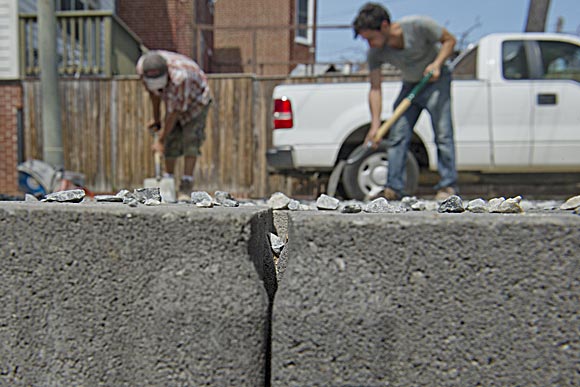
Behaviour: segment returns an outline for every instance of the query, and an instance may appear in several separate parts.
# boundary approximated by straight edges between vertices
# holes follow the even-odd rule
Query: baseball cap
[[[167,63],[164,57],[158,53],[150,52],[145,54],[143,58],[142,65],[143,73],[145,78],[156,78],[162,76],[167,73]]]
[[[168,79],[168,75],[167,64],[165,58],[159,54],[154,52],[150,52],[144,55],[142,62],[143,79],[149,91],[158,92],[166,87]]]

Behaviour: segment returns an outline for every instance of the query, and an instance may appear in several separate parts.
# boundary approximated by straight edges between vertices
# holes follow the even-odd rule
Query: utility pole
[[[55,3],[53,0],[37,0],[37,6],[38,24],[39,28],[38,35],[41,89],[42,111],[43,145],[43,160],[56,168],[64,168],[64,160],[61,127],[60,100],[58,85],[58,72],[56,34],[56,26]]]
[[[530,0],[527,21],[525,29],[525,32],[545,32],[545,28],[547,16],[550,5],[550,0]]]

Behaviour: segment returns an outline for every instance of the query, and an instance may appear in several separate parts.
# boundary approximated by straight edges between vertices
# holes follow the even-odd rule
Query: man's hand
[[[425,69],[423,75],[427,75],[428,73],[432,71],[432,75],[430,80],[431,82],[436,81],[439,79],[441,73],[441,69],[439,65],[435,63],[430,63]]]
[[[375,139],[378,129],[379,128],[375,128],[371,127],[367,133],[366,137],[365,138],[364,144],[368,146],[369,145],[374,149],[376,149],[381,139],[378,139],[376,142]]]
[[[432,63],[427,66],[424,71],[424,76],[431,71],[433,71],[433,73],[430,81],[437,81],[440,77],[441,72],[441,68],[444,64],[446,59],[450,57],[453,53],[454,48],[456,43],[456,39],[447,29],[443,28],[442,35],[440,39],[441,48],[437,56]]]
[[[152,133],[157,132],[161,129],[161,123],[158,121],[153,120],[149,122],[147,126],[148,130]]]

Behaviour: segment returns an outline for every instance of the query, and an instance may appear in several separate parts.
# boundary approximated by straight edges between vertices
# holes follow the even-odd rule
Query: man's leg
[[[174,175],[176,160],[175,158],[170,158],[166,156],[165,161],[165,172],[170,175],[172,176]]]
[[[197,159],[197,156],[185,156],[184,159],[184,170],[183,174],[187,176],[193,176]]]
[[[183,129],[180,123],[178,122],[173,129],[167,136],[164,143],[165,150],[164,154],[165,162],[165,172],[173,177],[175,171],[176,159],[183,155]]]
[[[437,146],[438,168],[440,176],[440,182],[433,188],[437,189],[450,188],[457,192],[457,174],[455,162],[454,128],[453,127],[451,107],[450,82],[450,77],[448,73],[443,73],[440,81],[433,85],[435,90],[429,97],[426,107],[431,116],[432,124],[435,136],[435,141]]]
[[[402,196],[405,190],[407,153],[409,148],[410,141],[412,137],[413,129],[422,110],[419,106],[412,104],[390,129],[387,138],[387,145],[388,167],[387,180],[385,188],[389,188],[395,191],[397,195]],[[395,104],[396,107],[404,98],[411,89],[413,85],[408,86],[404,86]]]
[[[193,185],[194,181],[193,177],[195,165],[197,157],[195,156],[184,156],[184,165],[183,174],[180,181],[179,190],[178,200],[190,200],[190,196],[193,189]]]
[[[194,174],[197,158],[201,153],[200,149],[205,139],[205,127],[208,107],[205,107],[192,121],[183,126],[183,134],[184,173],[181,182],[181,186],[180,191],[188,195],[190,194],[193,188]]]

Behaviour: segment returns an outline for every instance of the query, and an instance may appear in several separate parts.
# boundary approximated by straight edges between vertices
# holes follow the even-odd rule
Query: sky
[[[432,17],[457,37],[458,44],[464,47],[470,43],[474,43],[483,36],[495,32],[522,32],[525,26],[529,4],[529,0],[372,0],[386,6],[393,21],[407,15],[426,15]],[[360,38],[354,41],[352,29],[320,29],[317,35],[317,48],[316,57],[318,62],[365,62],[367,46]],[[350,25],[361,7],[368,0],[318,0],[318,25]],[[580,0],[551,0],[546,29],[549,33],[555,31],[558,17],[564,17],[563,32],[580,35]]]

